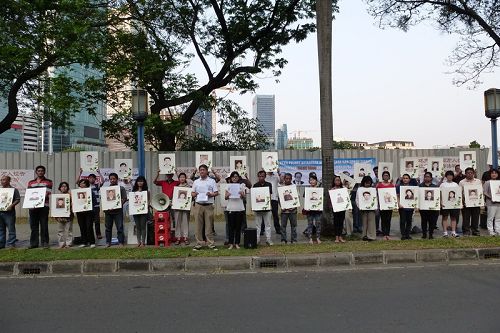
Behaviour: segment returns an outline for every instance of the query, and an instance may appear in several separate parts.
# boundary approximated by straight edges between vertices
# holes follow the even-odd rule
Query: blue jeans
[[[287,222],[290,221],[291,233],[291,242],[297,242],[297,214],[296,212],[292,213],[283,213],[282,211],[281,216],[281,241],[287,241]]]
[[[31,230],[30,241],[30,246],[35,247],[39,247],[39,239],[41,239],[42,246],[48,246],[49,242],[48,221],[49,207],[44,207],[38,208],[29,209],[29,222]]]
[[[16,238],[16,233],[15,224],[16,216],[15,211],[10,211],[8,212],[0,212],[0,248],[4,248],[6,244],[6,229],[8,229],[8,233],[7,246],[15,246]]]
[[[105,232],[106,240],[107,244],[111,244],[113,223],[113,221],[115,225],[117,230],[117,235],[118,241],[120,244],[124,244],[124,233],[123,216],[123,212],[121,211],[117,214],[113,214],[105,213]]]

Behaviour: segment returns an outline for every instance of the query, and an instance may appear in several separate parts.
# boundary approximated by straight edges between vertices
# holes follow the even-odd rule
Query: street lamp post
[[[145,158],[144,135],[144,122],[147,116],[147,112],[146,93],[144,90],[138,89],[133,92],[132,97],[133,112],[134,120],[138,121],[137,122],[137,149],[139,169],[139,175],[145,177]]]
[[[492,165],[493,169],[498,169],[498,154],[497,131],[497,118],[500,117],[500,89],[491,88],[484,92],[485,115],[491,120],[492,152]]]

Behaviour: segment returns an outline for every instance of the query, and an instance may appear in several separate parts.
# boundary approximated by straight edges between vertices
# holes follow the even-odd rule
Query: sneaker
[[[97,246],[94,244],[92,244],[91,243],[90,248],[94,248]]]
[[[202,249],[202,246],[199,244],[198,244],[194,246],[193,249],[194,251],[198,251]]]
[[[240,246],[237,244],[235,244],[235,248],[238,249],[240,249]],[[216,247],[215,250],[217,250]]]
[[[477,231],[473,231],[472,234],[474,236],[480,236],[480,233]]]
[[[208,248],[212,250],[217,251],[218,250],[216,246],[214,245],[209,245]]]
[[[452,233],[451,236],[451,237],[455,238],[459,238],[460,236],[460,235],[456,233]]]
[[[107,243],[106,245],[106,249],[107,248],[111,247],[111,243]]]
[[[447,232],[443,233],[443,237],[442,235],[443,238],[448,238],[448,233]]]
[[[281,243],[284,243],[286,245],[287,244],[287,240],[281,240]]]
[[[228,250],[232,250],[233,249],[233,245],[230,245],[228,248]]]
[[[268,246],[272,246],[273,244],[273,242],[271,241],[266,241],[266,243]]]
[[[84,244],[82,244],[77,247],[82,248],[86,247],[86,245]]]

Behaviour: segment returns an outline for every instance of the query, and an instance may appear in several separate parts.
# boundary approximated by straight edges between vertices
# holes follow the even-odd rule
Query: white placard
[[[101,205],[103,211],[122,208],[122,202],[121,197],[120,186],[116,185],[115,186],[101,187],[100,191]]]
[[[427,171],[432,173],[432,177],[440,178],[444,177],[445,170],[444,169],[443,158],[441,157],[428,157],[427,162]]]
[[[490,184],[491,196],[491,200],[494,202],[500,202],[500,180],[490,180]]]
[[[253,211],[267,211],[271,210],[270,195],[270,190],[268,186],[264,186],[266,187],[255,187],[251,188],[251,206]]]
[[[99,169],[98,152],[94,151],[84,151],[80,152],[80,166],[83,171],[88,172],[94,172],[98,170]]]
[[[464,185],[463,187],[465,208],[466,207],[480,207],[484,206],[484,197],[482,185]]]
[[[71,190],[72,200],[72,208],[74,213],[86,211],[91,211],[93,208],[92,196],[91,192],[91,188],[76,188],[78,189],[73,189]]]
[[[133,159],[115,159],[114,162],[114,169],[120,179],[128,179],[132,178]]]
[[[417,186],[400,186],[400,193],[399,197],[400,199],[399,204],[400,204],[402,208],[410,209],[414,209],[418,207],[419,187]]]
[[[362,178],[365,176],[372,176],[372,171],[371,164],[367,163],[354,163],[354,177],[356,181],[356,183],[361,183]]]
[[[419,187],[419,210],[440,210],[440,188],[432,187]]]
[[[14,192],[15,188],[0,188],[0,211],[6,211],[8,207],[12,204],[13,200]]]
[[[415,157],[406,157],[401,159],[400,166],[400,176],[407,174],[412,178],[417,178],[418,176],[418,162],[419,158]]]
[[[190,187],[182,186],[176,186],[174,188],[172,204],[172,209],[180,210],[184,210],[188,211],[191,210],[192,202],[191,189]]]
[[[296,185],[287,185],[289,186],[284,186],[278,187],[278,191],[280,203],[282,209],[291,209],[300,207],[300,203],[299,199]]]
[[[175,158],[175,153],[169,153],[167,154],[160,154],[158,155],[158,159],[160,174],[175,174],[176,163]]]
[[[52,194],[51,197],[50,209],[51,217],[70,217],[71,213],[71,211],[70,194]]]
[[[304,204],[304,209],[310,211],[323,211],[323,197],[324,189],[320,187],[306,187],[305,189]]]
[[[278,161],[278,153],[276,152],[262,152],[261,154],[262,166],[263,170],[267,172],[276,172],[279,166]]]
[[[377,192],[375,188],[359,187],[357,191],[358,205],[359,209],[362,210],[376,210],[378,207]]]
[[[344,188],[329,190],[329,195],[332,206],[334,212],[338,212],[345,211],[351,209],[352,209],[352,204],[350,198],[349,192],[347,188],[343,187]]]
[[[455,187],[442,187],[441,190],[441,201],[442,209],[460,209],[463,207],[462,202],[462,191],[461,187],[457,186]]]
[[[398,208],[397,195],[395,187],[390,187],[392,188],[380,188],[378,189],[378,193],[379,209],[382,210],[393,210]]]
[[[381,182],[382,178],[382,173],[385,171],[389,172],[390,176],[389,181],[392,181],[394,178],[393,172],[394,170],[394,164],[390,162],[379,162],[378,167],[378,177]]]
[[[210,151],[197,151],[196,154],[196,166],[198,169],[200,165],[205,165],[208,167],[209,171],[210,169],[213,165],[213,153]]]
[[[231,172],[236,171],[240,176],[244,176],[248,175],[247,166],[247,157],[245,156],[230,156],[230,162]]]
[[[227,184],[227,190],[229,193],[229,198],[232,199],[240,199],[241,197],[240,193],[242,188],[241,184],[237,183],[231,183]],[[225,196],[225,192],[221,194]]]
[[[356,182],[352,177],[348,176],[343,173],[340,173],[339,176],[341,178],[343,186],[344,186],[350,190],[351,190],[355,187],[356,183]]]
[[[40,208],[44,207],[47,188],[43,187],[39,188],[30,188],[26,189],[25,195],[22,208]]]
[[[227,207],[228,201],[225,197],[225,193],[227,189],[228,191],[229,185],[228,183],[220,183],[218,184],[219,188],[219,193],[218,197],[220,198],[220,204],[223,208]],[[200,194],[199,192],[198,196],[198,200],[200,200],[199,198]],[[208,201],[208,196],[207,199]]]
[[[129,215],[136,215],[147,214],[148,212],[148,191],[136,191],[134,192],[130,192],[128,193],[129,207]]]
[[[460,162],[460,166],[461,170],[465,171],[466,168],[471,167],[475,170],[476,170],[476,152],[474,151],[461,151],[459,152]]]

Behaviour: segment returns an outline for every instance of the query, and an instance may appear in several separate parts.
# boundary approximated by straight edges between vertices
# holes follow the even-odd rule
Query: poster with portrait
[[[419,187],[417,186],[400,186],[399,203],[400,204],[402,208],[410,209],[414,209],[418,207]]]
[[[305,188],[304,197],[304,209],[310,211],[323,211],[323,197],[324,189],[320,187],[307,187]]]
[[[355,186],[356,185],[356,181],[351,177],[343,173],[340,173],[339,176],[341,178],[343,186],[347,188],[348,190],[352,190]]]
[[[377,192],[375,188],[373,188],[359,187],[357,191],[358,207],[361,210],[376,210],[378,207]]]
[[[88,172],[96,172],[99,168],[98,163],[99,165],[98,156],[98,152],[94,151],[84,151],[80,152],[80,166],[83,171]]]
[[[433,178],[437,178],[439,179],[443,177],[444,177],[445,169],[444,170],[443,158],[441,157],[428,157],[427,162],[427,171],[432,173],[433,177]]]
[[[395,186],[390,188],[381,188],[377,189],[378,195],[379,209],[382,210],[393,210],[398,208],[397,195]]]
[[[165,154],[160,154],[158,155],[158,159],[160,174],[175,174],[175,167],[176,169],[175,162],[175,153],[169,153]]]
[[[388,162],[379,162],[378,167],[378,177],[380,181],[382,178],[382,173],[385,171],[389,172],[390,176],[389,182],[390,180],[391,182],[394,178],[394,173],[393,175],[394,169],[394,163]]]
[[[261,152],[262,167],[264,171],[269,172],[276,172],[278,168],[279,164],[278,163],[278,153],[276,152]]]
[[[440,210],[440,188],[434,187],[419,187],[419,210]]]
[[[190,211],[192,206],[192,202],[191,189],[190,187],[180,186],[175,186],[174,189],[172,203],[172,209]]]
[[[278,187],[278,193],[279,197],[280,205],[282,209],[291,209],[300,207],[300,203],[299,199],[296,185],[290,185],[286,186],[282,186]]]
[[[229,200],[225,198],[225,193],[227,189],[228,191],[229,185],[228,183],[220,183],[218,184],[217,184],[219,188],[219,195],[216,197],[220,199],[220,204],[223,208],[227,207],[228,201]]]
[[[352,204],[350,199],[349,190],[346,187],[342,188],[329,190],[329,195],[332,206],[334,212],[338,212],[345,211],[351,209],[352,209]]]
[[[252,187],[250,191],[251,193],[251,207],[253,211],[267,211],[271,210],[271,205],[270,200],[271,200],[269,187],[265,186],[266,187]]]
[[[130,192],[128,193],[129,207],[129,215],[136,215],[147,214],[149,205],[148,204],[148,191],[138,191],[134,192]]]
[[[208,167],[209,171],[210,169],[213,165],[213,152],[209,151],[197,151],[196,154],[196,166],[198,169],[200,165],[205,165]]]
[[[500,202],[500,180],[490,180],[491,198],[493,202]]]
[[[74,213],[86,211],[91,211],[93,208],[92,196],[91,192],[91,188],[79,188],[75,189],[71,190],[72,199],[73,197],[72,204],[72,208]]]
[[[407,174],[412,178],[418,178],[419,174],[418,173],[418,158],[416,157],[406,157],[401,159],[400,166],[400,176]]]
[[[101,207],[103,211],[117,209],[122,208],[122,202],[120,190],[120,186],[116,185],[116,186],[101,187],[100,192],[101,203]]]
[[[132,177],[133,160],[131,159],[115,159],[114,162],[114,170],[117,174],[120,180],[121,179],[131,179]]]
[[[474,151],[460,151],[459,154],[460,162],[460,166],[461,170],[465,171],[466,168],[471,167],[475,170],[477,165],[476,160],[476,152]]]
[[[361,183],[362,178],[365,176],[369,176],[371,177],[373,173],[371,165],[366,163],[355,163],[354,166],[354,177],[356,181],[356,183]]]
[[[484,198],[483,189],[482,185],[464,185],[463,187],[464,199],[465,207],[481,207],[485,205]]]
[[[461,187],[457,186],[455,187],[442,187],[441,190],[441,203],[442,209],[459,209],[463,208],[462,199],[462,191]]]
[[[70,194],[52,194],[50,198],[51,202],[50,203],[50,213],[51,217],[70,217],[71,213],[70,196]]]
[[[236,171],[240,176],[244,176],[248,175],[247,164],[247,157],[245,156],[230,156],[230,160],[231,172]]]
[[[0,211],[6,211],[8,207],[12,204],[13,200],[14,192],[15,188],[0,188]]]
[[[40,188],[27,188],[26,190],[22,208],[39,208],[44,207],[45,202],[45,198],[47,189],[44,187]]]

